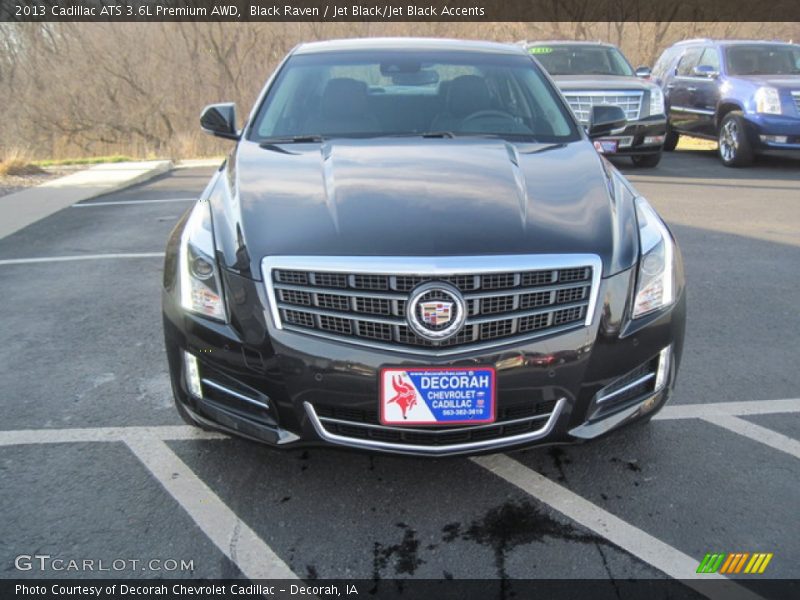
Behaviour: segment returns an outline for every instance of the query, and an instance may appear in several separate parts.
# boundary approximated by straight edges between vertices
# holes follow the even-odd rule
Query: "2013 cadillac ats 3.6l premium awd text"
[[[595,105],[585,131],[547,74],[518,45],[421,39],[373,39],[309,43],[295,48],[273,74],[241,130],[232,104],[210,105],[201,115],[201,126],[208,132],[238,143],[191,210],[180,221],[168,241],[164,275],[163,310],[167,354],[177,409],[187,422],[283,447],[321,443],[382,452],[439,456],[590,439],[627,424],[648,419],[666,403],[675,381],[684,339],[685,299],[681,256],[672,234],[653,208],[594,147],[591,140],[626,126],[620,107]]]

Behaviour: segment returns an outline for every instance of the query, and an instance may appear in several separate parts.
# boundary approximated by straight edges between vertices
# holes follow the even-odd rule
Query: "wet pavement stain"
[[[382,578],[382,574],[389,566],[391,560],[393,564],[395,575],[407,574],[412,576],[418,567],[425,562],[418,557],[420,543],[416,536],[416,531],[403,522],[399,522],[395,525],[403,531],[403,538],[399,543],[385,546],[379,542],[374,542],[373,549],[373,581],[378,582]]]
[[[515,595],[510,593],[506,563],[509,553],[519,546],[541,541],[545,538],[554,538],[598,545],[610,545],[606,540],[598,536],[581,532],[571,525],[559,522],[541,511],[527,500],[517,502],[510,501],[498,507],[490,509],[481,519],[474,521],[465,530],[460,523],[449,523],[442,528],[444,542],[450,542],[460,539],[491,547],[495,555],[495,564],[500,582],[500,597],[505,598]]]
[[[566,477],[563,466],[571,463],[572,461],[567,457],[567,453],[561,448],[557,446],[550,447],[547,452],[549,456],[553,459],[554,464],[559,474],[558,481],[566,481]]]
[[[626,466],[630,471],[637,472],[641,472],[642,468],[638,464],[636,461],[626,460],[622,460],[618,458],[611,458],[609,462],[622,464]]]

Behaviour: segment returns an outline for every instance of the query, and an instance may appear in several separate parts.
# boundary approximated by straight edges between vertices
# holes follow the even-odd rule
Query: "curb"
[[[170,171],[174,167],[170,160],[152,161],[101,164],[0,198],[0,208],[4,216],[0,224],[0,239],[12,234],[35,222],[76,203],[107,194],[135,185],[140,184]]]

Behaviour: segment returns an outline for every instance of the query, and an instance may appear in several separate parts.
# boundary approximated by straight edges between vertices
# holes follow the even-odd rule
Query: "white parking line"
[[[660,412],[654,416],[654,420],[685,419],[695,418],[700,419],[718,416],[740,416],[782,413],[793,413],[800,412],[800,398],[789,399],[709,403],[668,405]]]
[[[120,201],[100,202],[83,202],[70,205],[74,208],[80,208],[102,206],[129,205],[166,203],[187,202],[196,201],[198,198],[170,198],[166,199],[153,199]]]
[[[649,564],[670,577],[682,580],[684,584],[710,597],[723,597],[727,599],[755,599],[759,596],[717,574],[704,574],[702,579],[696,579],[697,559],[687,555],[619,518],[566,488],[554,482],[506,455],[499,454],[472,458],[472,461],[571,519]]]
[[[150,253],[118,253],[77,255],[67,256],[42,257],[32,258],[8,259],[0,260],[0,266],[5,265],[10,265],[40,263],[76,261],[112,259],[135,258],[164,258],[164,252],[152,252]]]
[[[166,445],[165,440],[210,440],[227,438],[226,434],[207,432],[189,426],[126,427],[10,430],[0,432],[0,446],[92,442],[124,442],[192,518],[201,530],[251,579],[298,578],[288,566]],[[669,576],[710,597],[721,595],[727,599],[755,600],[759,596],[718,574],[696,575],[697,560],[647,533],[506,455],[498,455],[471,458],[473,462],[505,480],[547,505]],[[656,418],[664,420],[698,418],[800,458],[800,442],[766,428],[748,422],[735,416],[800,412],[800,399],[713,403],[667,406]]]
[[[800,442],[782,434],[762,426],[750,422],[735,416],[723,415],[707,417],[702,420],[766,445],[800,459]]]
[[[250,579],[298,579],[292,571],[262,539],[229,508],[164,442],[154,436],[126,436],[125,442],[139,459],[220,550]]]
[[[188,425],[182,426],[122,427],[92,428],[60,429],[40,429],[0,431],[0,446],[60,443],[103,442],[118,442],[133,438],[146,437],[155,437],[161,440],[224,439],[228,437],[224,434],[215,432],[207,432]]]

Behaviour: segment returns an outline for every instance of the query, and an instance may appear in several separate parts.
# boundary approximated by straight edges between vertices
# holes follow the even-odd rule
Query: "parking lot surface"
[[[168,232],[205,186],[213,168],[179,169],[145,184],[69,207],[0,240],[3,309],[0,315],[0,503],[1,577],[355,578],[376,580],[399,578],[690,578],[707,552],[774,552],[764,578],[797,578],[800,555],[797,514],[800,483],[800,312],[797,299],[800,252],[800,162],[766,158],[747,170],[724,169],[712,151],[682,151],[666,155],[657,169],[645,170],[618,164],[671,225],[685,256],[689,306],[686,345],[677,387],[670,405],[654,421],[581,446],[543,448],[484,457],[428,460],[363,454],[326,448],[284,452],[184,426],[173,408],[163,348],[160,310],[161,258]],[[15,556],[39,553],[66,558],[191,560],[190,567],[166,572],[139,566],[109,573],[16,569]],[[732,576],[734,588],[746,593],[754,576]]]

